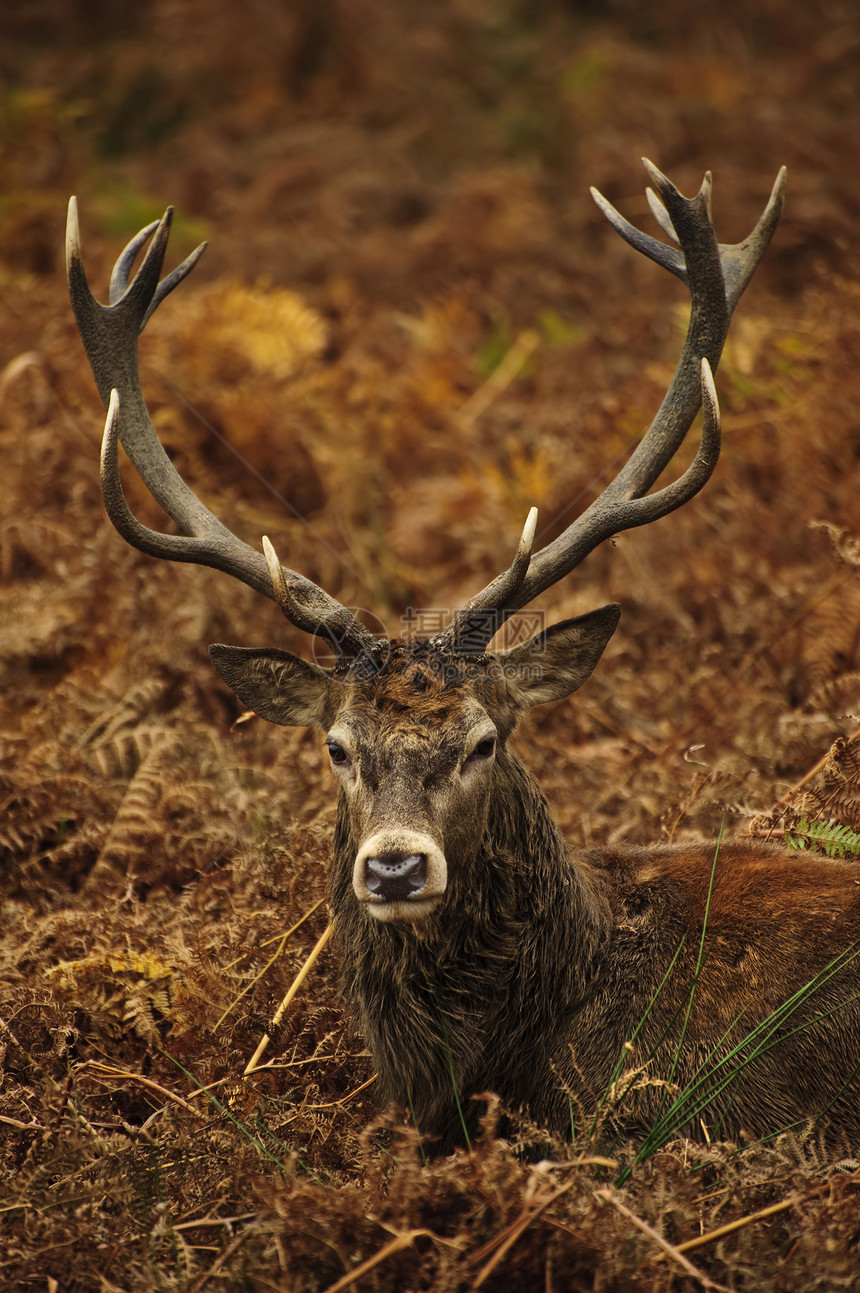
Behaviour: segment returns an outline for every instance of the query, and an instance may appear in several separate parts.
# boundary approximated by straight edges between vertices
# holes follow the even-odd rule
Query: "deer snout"
[[[387,921],[417,921],[429,914],[444,892],[447,881],[447,867],[443,853],[430,837],[420,833],[387,831],[378,833],[366,841],[356,857],[353,875],[353,886],[356,896],[376,919]]]
[[[365,886],[371,894],[386,901],[404,900],[425,887],[427,872],[427,855],[422,853],[412,853],[407,855],[389,854],[368,857],[365,861]]]

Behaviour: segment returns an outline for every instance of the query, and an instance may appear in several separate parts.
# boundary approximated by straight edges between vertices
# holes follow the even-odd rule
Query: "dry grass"
[[[335,951],[327,946],[277,1028],[273,1015],[328,920],[322,905],[284,942],[281,936],[324,896],[333,792],[315,737],[245,721],[204,658],[209,641],[303,646],[270,606],[214,573],[159,565],[123,547],[102,514],[96,470],[101,415],[58,273],[65,197],[77,190],[92,281],[102,294],[115,251],[167,199],[178,205],[174,255],[211,236],[206,262],[160,311],[143,345],[143,380],[159,430],[180,470],[211,506],[250,543],[269,533],[283,557],[395,634],[405,607],[453,608],[504,561],[533,502],[550,537],[653,414],[682,336],[677,288],[612,240],[583,195],[595,182],[633,218],[645,218],[635,157],[645,151],[689,192],[712,165],[718,228],[737,238],[751,226],[780,162],[791,167],[787,218],[739,314],[718,380],[725,421],[724,460],[702,499],[650,529],[605,546],[546,605],[555,619],[615,598],[625,612],[615,643],[582,697],[530,718],[519,741],[572,840],[651,840],[728,830],[787,830],[811,812],[859,823],[860,599],[856,558],[860,383],[856,233],[858,108],[852,70],[860,26],[835,3],[813,17],[780,0],[722,8],[718,22],[670,4],[664,28],[620,0],[598,21],[559,4],[497,6],[492,20],[466,0],[446,0],[422,23],[401,3],[229,6],[158,0],[108,30],[45,0],[37,28],[12,18],[1,52],[5,191],[0,207],[0,672],[3,700],[0,769],[0,1087],[1,1279],[11,1289],[613,1289],[854,1287],[858,1260],[858,1164],[831,1160],[811,1137],[763,1146],[665,1146],[618,1187],[598,1140],[561,1146],[525,1126],[519,1147],[498,1142],[493,1098],[475,1150],[428,1163],[394,1114],[374,1109],[369,1058],[342,1018]],[[154,525],[159,512],[129,480],[133,505]],[[251,1078],[241,1075],[265,1032],[271,1041]]]

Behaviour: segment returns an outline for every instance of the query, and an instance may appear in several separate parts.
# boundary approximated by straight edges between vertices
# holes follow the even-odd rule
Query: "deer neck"
[[[361,841],[354,837],[345,800],[340,800],[330,895],[341,958],[343,992],[373,1055],[381,1100],[409,1108],[419,1128],[445,1146],[457,1139],[463,1115],[473,1128],[480,1109],[468,1096],[489,1088],[503,1090],[509,1074],[526,1056],[549,1071],[557,1018],[572,1014],[584,1003],[598,978],[595,964],[609,924],[608,910],[593,872],[570,857],[540,789],[515,756],[503,750],[498,760],[499,783],[484,830],[469,854],[450,858],[449,889],[438,908],[421,925],[381,923],[360,907],[352,888],[353,861]]]

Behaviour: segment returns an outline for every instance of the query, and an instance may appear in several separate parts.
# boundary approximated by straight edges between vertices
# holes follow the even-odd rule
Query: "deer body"
[[[750,842],[582,852],[568,849],[539,787],[508,745],[508,733],[529,696],[510,660],[506,678],[488,680],[477,662],[464,676],[445,657],[421,650],[398,652],[372,679],[345,684],[324,702],[338,707],[330,723],[350,761],[338,807],[330,898],[342,963],[344,993],[372,1052],[383,1098],[411,1111],[418,1128],[444,1148],[474,1131],[481,1108],[471,1097],[491,1090],[544,1126],[562,1132],[594,1115],[632,1038],[630,1065],[643,1065],[643,1080],[625,1102],[626,1126],[645,1130],[666,1101],[665,1083],[683,1089],[703,1065],[712,1071],[703,1117],[684,1121],[688,1134],[761,1136],[814,1118],[828,1106],[840,1129],[860,1142],[860,1107],[851,1077],[860,1059],[860,959],[850,959],[860,928],[860,867],[827,859],[801,858],[779,846]],[[369,838],[385,857],[407,857],[426,840],[446,858],[446,886],[430,911],[410,917],[409,901],[368,892],[358,859],[366,858]],[[738,1044],[820,974],[840,951],[846,964],[734,1056]],[[219,666],[255,708],[267,712],[266,695],[230,670],[248,662],[216,647]],[[466,807],[458,796],[476,735],[486,739],[488,718],[496,734],[496,749],[469,773]],[[758,1046],[763,1052],[745,1074],[740,1064]],[[586,653],[598,647],[575,620]],[[277,695],[293,691],[281,675]]]
[[[73,307],[107,414],[102,455],[102,487],[108,515],[126,540],[151,556],[218,567],[278,602],[292,625],[324,638],[340,659],[328,670],[274,648],[211,647],[212,662],[246,707],[276,724],[310,726],[323,731],[340,792],[329,896],[343,963],[343,988],[373,1053],[383,1098],[410,1108],[420,1129],[446,1148],[475,1125],[479,1110],[472,1097],[489,1090],[557,1132],[594,1115],[627,1052],[642,1071],[622,1114],[629,1124],[646,1129],[679,1091],[686,1092],[674,1128],[692,1135],[765,1135],[825,1113],[833,1130],[860,1145],[860,868],[743,841],[711,844],[641,850],[570,851],[539,789],[513,753],[509,738],[525,709],[567,697],[585,682],[618,624],[614,605],[552,626],[512,652],[488,651],[494,631],[614,534],[665,515],[693,497],[708,480],[720,452],[719,413],[713,379],[734,309],[767,247],[781,210],[784,174],[751,236],[737,245],[718,244],[711,219],[711,176],[691,201],[646,162],[657,195],[648,192],[652,210],[673,246],[635,230],[597,194],[598,205],[626,242],[680,279],[691,291],[691,320],[673,381],[654,421],[603,495],[537,554],[533,508],[510,566],[467,602],[437,638],[415,643],[380,642],[334,598],[280,562],[267,538],[260,553],[230,533],[187,488],[159,444],[139,386],[137,337],[153,311],[194,266],[202,248],[159,283],[171,215],[137,234],[117,261],[106,308],[87,289],[71,203],[66,254]],[[133,516],[123,494],[117,463],[120,440],[149,490],[174,521],[178,534],[152,532]],[[702,408],[702,440],[692,463],[675,482],[654,488]],[[134,258],[151,238],[142,266],[129,283]]]
[[[331,897],[342,960],[344,990],[379,1072],[382,1098],[410,1111],[419,1129],[445,1148],[474,1132],[480,1109],[469,1098],[492,1090],[512,1111],[525,1111],[539,1124],[562,1134],[587,1125],[607,1091],[628,1043],[645,1017],[628,1062],[644,1065],[642,1089],[628,1099],[622,1116],[626,1132],[647,1132],[664,1098],[663,1081],[686,1087],[702,1065],[716,1072],[710,1086],[730,1077],[725,1094],[711,1100],[700,1118],[687,1120],[677,1129],[696,1138],[758,1137],[803,1124],[829,1110],[832,1123],[856,1145],[860,1139],[860,1109],[853,1077],[860,1053],[859,975],[853,962],[788,1018],[780,1033],[804,1029],[736,1076],[742,1057],[729,1058],[737,1043],[819,973],[830,962],[834,946],[853,947],[860,917],[856,866],[828,861],[807,866],[773,845],[725,844],[719,853],[709,922],[712,948],[691,1000],[714,846],[702,844],[670,851],[625,851],[570,855],[562,848],[525,860],[506,853],[474,857],[472,875],[478,885],[494,886],[502,870],[508,882],[499,901],[446,928],[441,918],[426,930],[368,922],[347,899],[342,882],[351,862],[349,847],[336,851]],[[763,915],[758,929],[736,908],[738,887]],[[801,918],[779,924],[806,899],[812,903]],[[693,1001],[684,1046],[677,1050],[687,1005]],[[544,872],[538,893],[530,885],[535,865]],[[682,953],[669,968],[683,937]]]

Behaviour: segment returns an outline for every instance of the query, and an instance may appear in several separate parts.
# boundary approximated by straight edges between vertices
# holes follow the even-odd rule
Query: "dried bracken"
[[[191,317],[168,302],[141,364],[160,432],[183,475],[251,543],[263,532],[347,606],[375,608],[393,637],[408,605],[448,610],[491,577],[501,532],[514,543],[532,501],[547,520],[595,480],[653,414],[681,336],[654,326],[681,294],[647,265],[633,270],[590,212],[586,181],[626,205],[631,156],[643,151],[690,189],[708,164],[720,169],[720,217],[736,237],[756,218],[757,177],[786,161],[793,177],[791,204],[719,368],[725,457],[702,499],[653,529],[597,551],[553,612],[571,616],[610,599],[623,603],[622,630],[578,703],[534,716],[517,744],[572,840],[601,843],[741,832],[756,817],[783,831],[802,818],[858,829],[857,442],[857,172],[844,159],[857,134],[856,17],[844,5],[726,4],[713,19],[674,0],[657,15],[620,0],[598,17],[564,5],[441,3],[421,19],[406,1],[247,6],[158,0],[103,21],[51,1],[4,19],[0,215],[0,860],[0,1158],[1,1282],[13,1288],[114,1289],[519,1289],[853,1288],[858,1267],[859,1164],[806,1133],[767,1145],[671,1143],[636,1163],[638,1145],[604,1143],[611,1107],[571,1145],[523,1124],[501,1142],[502,1112],[489,1096],[474,1151],[425,1162],[405,1112],[376,1109],[370,1060],[344,1023],[334,953],[327,946],[276,1028],[275,1012],[328,921],[319,906],[273,958],[283,934],[325,894],[332,793],[315,738],[244,722],[202,653],[210,640],[272,641],[302,650],[277,609],[211,575],[156,564],[124,548],[102,514],[96,472],[98,407],[61,286],[59,228],[69,192],[85,200],[98,284],[120,237],[171,201],[189,218],[173,232],[183,255],[218,225]],[[246,322],[277,306],[291,341],[277,352],[243,349],[241,337],[208,337],[211,309],[237,287]],[[130,499],[148,525],[165,521],[124,472]],[[241,1074],[265,1032],[272,1038],[251,1078]]]

